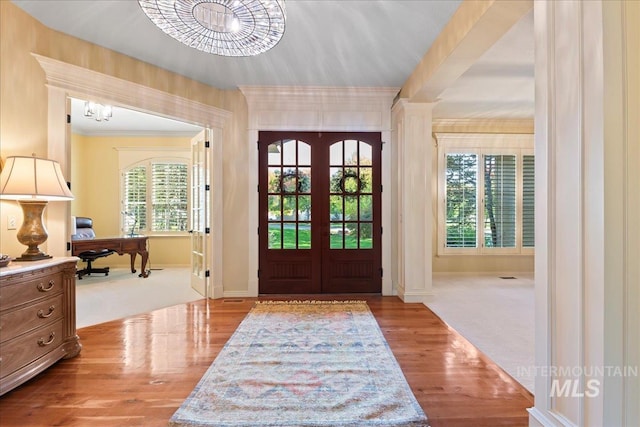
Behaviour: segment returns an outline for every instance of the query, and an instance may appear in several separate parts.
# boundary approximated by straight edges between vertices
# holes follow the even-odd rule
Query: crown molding
[[[129,107],[133,106],[137,109],[161,114],[201,126],[206,127],[224,127],[225,122],[231,118],[232,113],[228,111],[126,80],[101,73],[41,55],[31,53],[41,66],[46,75],[47,86],[65,90],[69,96],[81,98],[90,96],[99,102],[105,102],[121,106]]]
[[[80,131],[74,131],[74,134],[90,137],[160,137],[164,138],[169,137],[174,137],[179,138],[186,137],[193,138],[198,132],[172,131],[150,131],[142,130],[138,131],[122,130],[100,131],[93,131],[87,132],[78,130]]]
[[[481,119],[469,119],[462,118],[458,119],[446,118],[439,119],[434,119],[432,124],[433,132],[446,133],[518,133],[518,134],[527,133],[534,134],[534,118],[512,119],[491,118]]]
[[[335,87],[313,86],[239,86],[239,90],[243,93],[249,104],[253,104],[263,102],[294,102],[307,105],[330,104],[342,102],[379,102],[390,105],[400,89],[395,87]]]

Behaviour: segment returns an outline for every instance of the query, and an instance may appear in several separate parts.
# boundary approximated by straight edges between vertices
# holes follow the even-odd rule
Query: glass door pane
[[[305,142],[293,139],[277,141],[268,145],[268,228],[269,232],[268,249],[278,250],[283,249],[311,249],[311,146]]]
[[[330,148],[329,183],[329,213],[330,229],[329,248],[334,249],[373,249],[373,237],[371,232],[373,225],[372,160],[372,146],[364,141],[351,140],[337,141]]]

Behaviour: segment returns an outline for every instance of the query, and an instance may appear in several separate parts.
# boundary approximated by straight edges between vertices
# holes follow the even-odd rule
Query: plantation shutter
[[[187,209],[187,165],[179,163],[153,163],[151,167],[152,215],[151,231],[186,231],[188,214]]]
[[[484,247],[512,248],[516,246],[516,155],[484,155],[484,162]]]
[[[477,193],[477,155],[465,153],[447,153],[446,158],[446,190],[445,194],[446,212],[446,247],[476,247],[476,231],[477,209],[476,205]]]
[[[535,174],[535,157],[532,155],[523,155],[523,192],[522,215],[522,246],[532,248],[535,246]]]
[[[147,222],[146,202],[147,190],[146,166],[136,166],[125,172],[124,179],[125,194],[124,201],[124,231],[127,233],[133,233],[137,230],[145,230]]]

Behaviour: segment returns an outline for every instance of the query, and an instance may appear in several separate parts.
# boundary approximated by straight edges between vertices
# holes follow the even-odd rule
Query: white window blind
[[[163,157],[165,158],[148,158],[122,169],[122,216],[123,232],[128,234],[141,233],[151,234],[164,233],[185,233],[188,229],[188,223],[189,205],[188,201],[189,185],[188,179],[189,163],[188,159]]]
[[[523,220],[522,231],[522,247],[533,248],[535,244],[535,161],[535,157],[532,155],[523,155],[523,187],[522,216]]]
[[[477,156],[473,154],[465,154],[451,153],[446,158],[446,247],[476,247],[477,221],[477,206],[476,202],[477,188]]]
[[[516,246],[516,155],[484,155],[484,247],[507,247],[512,248]]]
[[[135,166],[126,171],[124,175],[124,201],[123,206],[124,210],[123,214],[124,230],[127,234],[132,234],[138,231],[147,229],[147,207],[146,203],[147,197],[147,177],[146,166]]]
[[[187,231],[187,194],[188,190],[187,185],[187,165],[178,163],[161,163],[152,163],[151,168],[152,216],[151,231]]]
[[[534,247],[534,163],[532,135],[500,134],[437,134],[439,182],[438,191],[438,254],[532,254]]]

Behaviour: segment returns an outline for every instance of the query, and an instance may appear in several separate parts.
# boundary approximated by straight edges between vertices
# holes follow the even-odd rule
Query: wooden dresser
[[[76,257],[58,257],[47,260],[30,262],[13,262],[8,266],[0,269],[0,396],[40,373],[61,359],[74,357],[79,354],[81,347],[76,331],[75,288]]]

